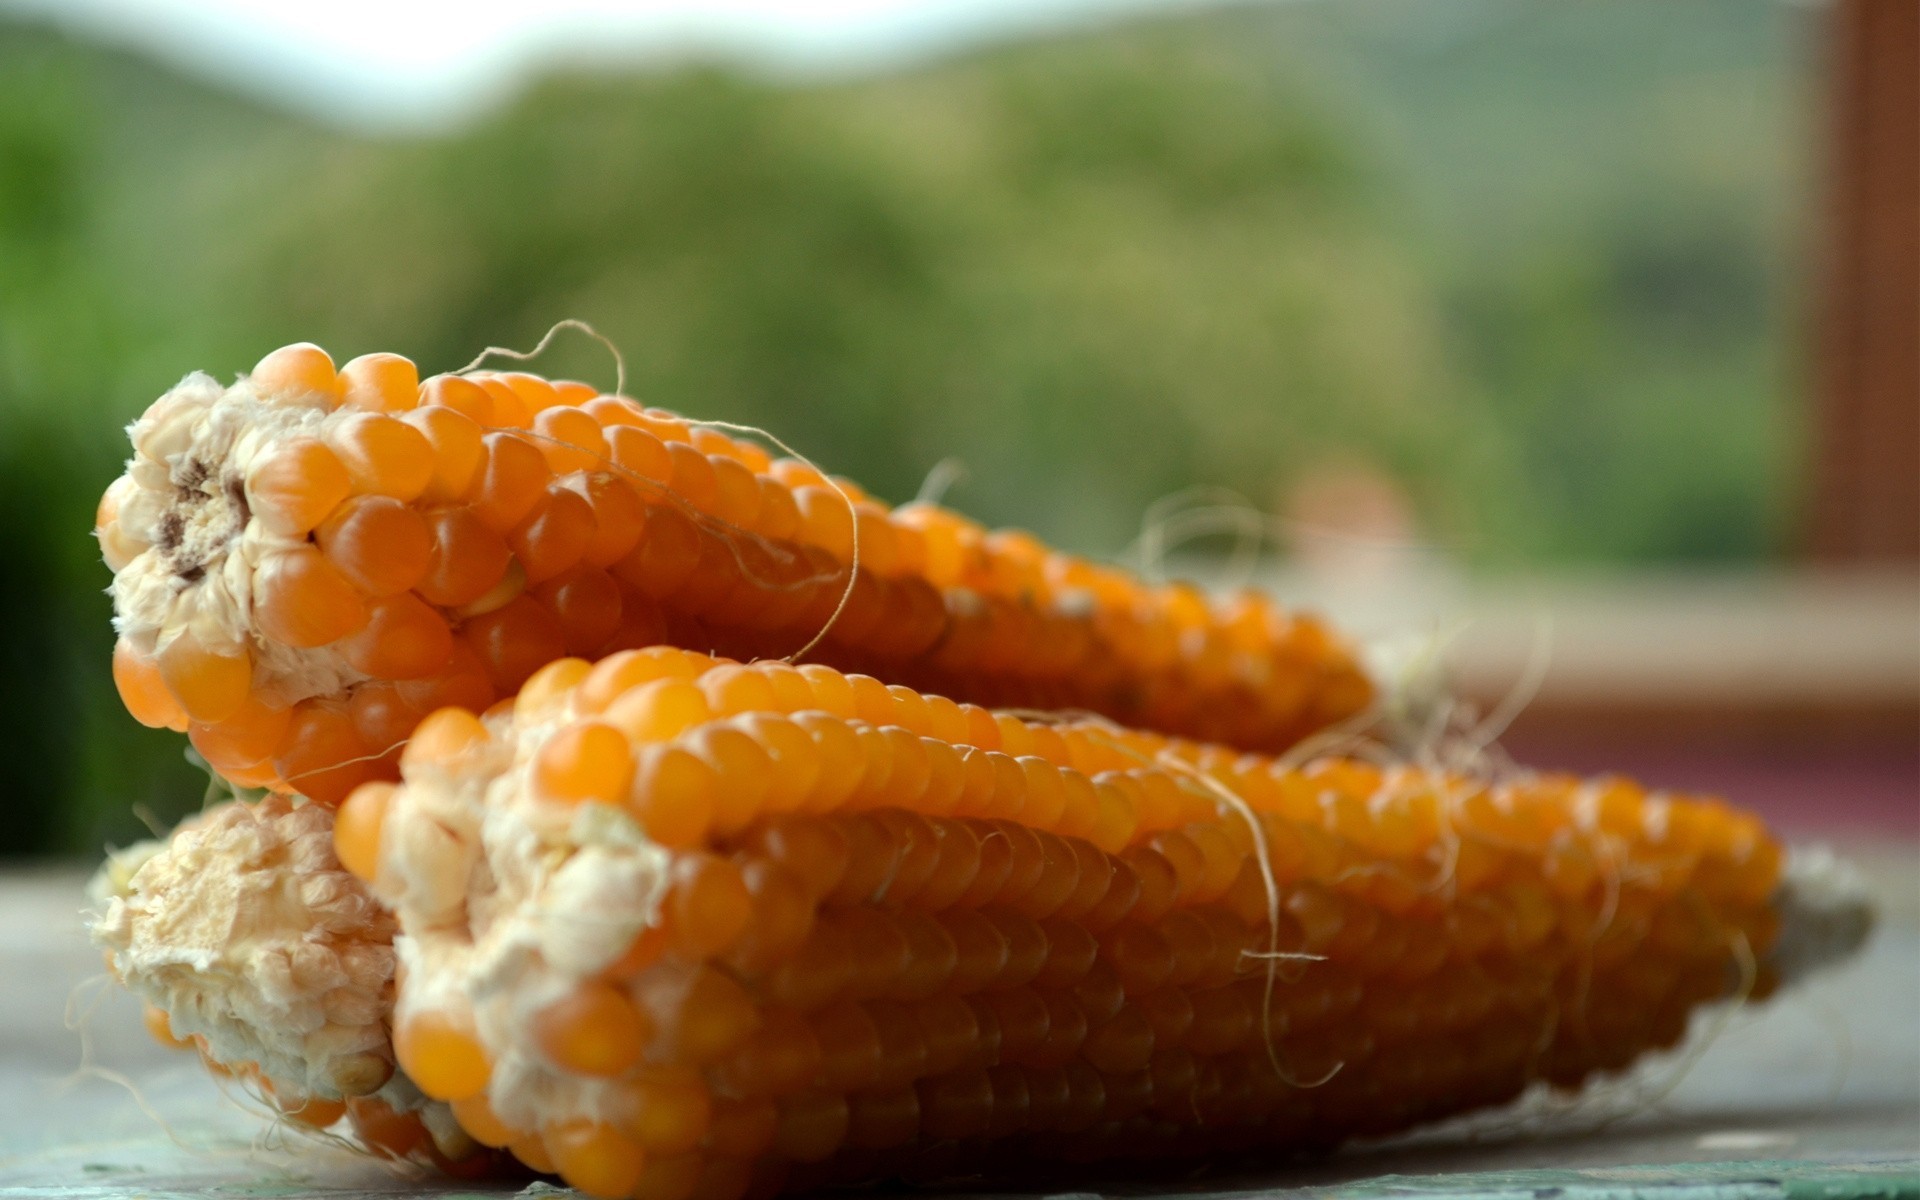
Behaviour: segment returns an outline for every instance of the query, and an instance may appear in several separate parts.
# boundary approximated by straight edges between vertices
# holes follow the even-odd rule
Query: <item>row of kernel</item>
[[[958,588],[1018,599],[1045,593],[1044,577],[1055,575],[1068,584],[1063,595],[1093,595],[1092,581],[1108,596],[1153,595],[1145,626],[1200,632],[1208,622],[1206,601],[1184,584],[1146,592],[1122,574],[1056,555],[1038,554],[1025,534],[987,535],[943,510],[920,507],[889,513],[844,480],[837,481],[847,497],[832,492],[826,479],[794,459],[771,463],[754,447],[612,396],[590,402],[585,409],[606,428],[653,435],[619,467],[652,477],[702,511],[713,511],[729,525],[775,540],[792,536],[791,510],[804,510],[799,532],[811,544],[846,562],[852,555],[852,525],[860,525],[862,567],[886,578],[925,574],[936,588]],[[1289,621],[1256,596],[1245,595],[1229,606],[1224,633],[1216,641],[1241,643],[1243,652],[1277,644],[1287,647],[1280,657],[1305,660],[1329,649],[1324,633],[1307,622]],[[760,522],[745,472],[767,471],[760,481],[792,486],[800,504],[777,503],[771,523]],[[1071,637],[1017,637],[1009,667],[1034,666]],[[587,452],[598,452],[605,439],[586,428],[549,432],[549,437],[566,434]],[[1111,640],[1123,656],[1151,639],[1129,637]],[[1341,715],[1364,702],[1365,683],[1355,674],[1360,699],[1335,704]],[[950,571],[945,566],[964,561],[990,565],[970,571]],[[699,469],[694,447],[707,451],[707,469]],[[1201,691],[1228,683],[1202,676]],[[1074,662],[1057,664],[1055,673],[1074,670]],[[1154,660],[1146,664],[1162,671],[1171,664]],[[990,661],[989,654],[964,661]],[[667,462],[677,448],[681,459]]]
[[[768,1081],[769,1072],[783,1080],[771,1089],[782,1094],[800,1086],[808,1066],[831,1046],[840,1065],[827,1076],[836,1087],[881,1089],[864,1100],[856,1096],[845,1102],[849,1116],[841,1125],[846,1144],[860,1146],[884,1145],[906,1128],[899,1081],[920,1074],[937,1074],[944,1064],[952,1069],[969,1039],[978,1043],[980,1028],[995,1029],[995,1051],[975,1071],[1008,1065],[994,1060],[1010,1045],[1012,1061],[1044,1068],[1052,1055],[1035,1056],[1054,1034],[1047,1023],[1060,1011],[1077,1012],[1070,1004],[1065,1010],[1046,1006],[1031,992],[1016,991],[993,998],[990,1006],[963,1013],[946,1052],[936,1055],[930,1047],[940,1039],[929,1035],[923,1044],[913,1041],[913,1017],[897,1007],[837,1006],[824,1014],[816,1031],[772,1009],[753,1040],[722,1062],[717,1072],[722,1079]],[[1251,1033],[1252,1017],[1229,990],[1201,993],[1190,1000],[1183,1018],[1176,1003],[1169,1018],[1165,1001],[1154,1009],[1156,1020],[1184,1026],[1188,1039],[1183,1052],[1202,1054],[1234,1043]],[[1445,1065],[1400,1053],[1392,1060],[1406,1069],[1392,1076],[1395,1083],[1441,1085],[1465,1056],[1440,1052]],[[1096,1039],[1083,1033],[1068,1038],[1114,1070],[1145,1055],[1119,1059],[1113,1031],[1128,1026],[1124,1016],[1117,1014],[1103,1022]],[[1546,993],[1535,990],[1529,999],[1498,982],[1483,979],[1475,991],[1507,996],[1518,1012],[1538,1011]],[[1283,1054],[1322,1069],[1313,1052],[1326,1046],[1325,1039],[1313,1034],[1296,1046],[1283,1038]],[[1366,1022],[1381,1037],[1405,1033],[1407,1025],[1396,1008],[1384,1019],[1377,1005]],[[1346,1067],[1363,1058],[1375,1034],[1367,1034],[1358,1042],[1341,1042],[1336,1063]],[[929,1001],[925,1011],[939,1016],[919,1016],[921,1026],[956,1028],[950,1013],[958,1009]],[[1436,1032],[1483,1020],[1490,1009],[1485,1004],[1431,1025]],[[1154,1072],[1163,1072],[1185,1061],[1176,1051],[1153,1051],[1148,1043]],[[1297,1021],[1283,1008],[1284,1028],[1310,1028],[1312,1013]],[[1418,993],[1402,999],[1417,1008],[1433,1005]],[[1321,1008],[1316,1015],[1324,1020],[1345,1009],[1336,1005]],[[956,1097],[950,1089],[942,1092],[948,1120]],[[802,1107],[817,1116],[820,1101],[806,1101]],[[795,1040],[812,1049],[795,1054],[791,1047]],[[784,1048],[765,1044],[770,1036],[787,1043]],[[1544,976],[1516,976],[1535,979],[1534,987],[1543,986]],[[788,1028],[778,1035],[767,1027],[783,1024]],[[1160,1090],[1179,1095],[1177,1086]],[[904,1037],[899,1031],[902,1021],[908,1026]],[[793,1029],[809,1030],[796,1038]],[[1348,1006],[1358,997],[1349,992]],[[1362,1078],[1357,1070],[1348,1079]]]
[[[736,1079],[754,1061],[784,1078],[774,1093],[794,1097],[772,1112],[761,1101],[711,1100],[692,1077],[657,1068],[637,1084],[624,1122],[608,1131],[636,1150],[616,1157],[644,1162],[686,1154],[694,1143],[725,1137],[728,1152],[751,1156],[771,1148],[804,1160],[846,1147],[869,1148],[898,1144],[916,1135],[923,1113],[933,1136],[1080,1129],[1101,1118],[1121,1119],[1138,1110],[1181,1121],[1246,1120],[1266,1104],[1208,1104],[1223,1089],[1209,1073],[1223,1069],[1208,1058],[1208,1043],[1117,1058],[1109,1041],[1091,1050],[1092,1062],[1058,1054],[1046,1007],[1033,1000],[1039,1023],[1027,1019],[1018,992],[994,998],[997,1006],[978,1009],[940,1057],[921,1045],[887,1060],[892,1010],[879,1010],[879,1019],[857,1007],[842,1006],[823,1021],[811,1054],[765,1049],[729,1060],[714,1072],[721,1079]],[[558,1166],[572,1182],[586,1186],[602,1175],[564,1151],[571,1139],[548,1130],[535,1165]],[[1337,1063],[1359,1078],[1370,1039],[1336,1039]],[[1281,1044],[1278,1062],[1304,1057],[1319,1071],[1327,1042],[1318,1036],[1299,1045]],[[455,1110],[480,1140],[489,1140],[485,1102],[461,1101]],[[835,1064],[821,1076],[825,1092],[804,1090],[805,1064],[821,1059],[826,1044],[835,1048]],[[983,1023],[996,1028],[996,1052],[983,1057],[966,1053],[965,1044]],[[1058,1094],[1062,1086],[1084,1093],[1080,1104],[1067,1105]],[[1106,1079],[1126,1080],[1130,1071],[1145,1087],[1107,1086]],[[1433,1082],[1447,1072],[1429,1067],[1412,1075]],[[512,1131],[496,1131],[490,1144],[511,1144]],[[718,1128],[722,1110],[733,1116],[725,1130]],[[1464,1065],[1468,1056],[1456,1052],[1450,1063]],[[1229,1065],[1227,1080],[1245,1086]],[[987,1116],[997,1103],[1001,1120]],[[982,1077],[997,1085],[983,1090]],[[1250,1062],[1243,1054],[1228,1063]]]
[[[971,1145],[968,1162],[1028,1154],[1102,1158],[1130,1152],[1126,1140],[1134,1140],[1131,1152],[1166,1153],[1177,1146],[1214,1148],[1234,1144],[1237,1130],[1271,1149],[1277,1132],[1308,1140],[1317,1135],[1334,1140],[1357,1133],[1387,1133],[1434,1115],[1509,1099],[1525,1085],[1538,1054],[1538,1033],[1509,1019],[1475,1021],[1473,1031],[1429,1037],[1384,1057],[1366,1053],[1367,1037],[1341,1039],[1330,1062],[1343,1068],[1322,1086],[1303,1091],[1293,1065],[1244,1054],[1210,1057],[1179,1051],[1155,1053],[1146,1069],[1090,1076],[1079,1064],[1061,1073],[1021,1068],[970,1071],[918,1085],[918,1128],[905,1121],[900,1098],[869,1100],[869,1117],[860,1138],[844,1132],[840,1143],[859,1151],[889,1144],[925,1147],[926,1139],[991,1138]],[[1067,1096],[1102,1091],[1101,1104],[1061,1101],[1063,1077]],[[1081,1133],[1077,1138],[1035,1141],[1021,1134]],[[869,1169],[873,1160],[842,1152],[838,1161]],[[1521,1006],[1537,1012],[1538,997]],[[892,1109],[891,1121],[872,1119]]]
[[[889,512],[846,479],[831,480],[796,459],[771,460],[759,448],[660,410],[646,410],[620,397],[603,397],[584,406],[603,426],[641,429],[666,445],[698,448],[712,461],[725,460],[790,487],[806,514],[800,526],[810,541],[845,561],[852,557],[853,525],[859,526],[862,566],[881,575],[924,574],[935,587],[1030,601],[1052,608],[1083,597],[1112,608],[1130,601],[1148,606],[1141,624],[1185,635],[1204,633],[1247,655],[1283,646],[1282,655],[1310,660],[1330,649],[1326,633],[1310,621],[1284,615],[1260,594],[1247,591],[1216,607],[1189,584],[1146,587],[1124,573],[1052,551],[1018,530],[992,534],[948,510],[920,503]],[[751,509],[727,502],[730,491],[745,496],[751,489],[722,480],[710,487],[704,473],[688,467],[672,480],[674,489],[702,510],[713,511],[738,527],[753,527]],[[754,530],[773,539],[791,536],[791,522],[779,520],[772,526]],[[1150,639],[1120,638],[1116,645],[1145,647]],[[579,440],[592,445],[592,435],[582,429]],[[837,486],[846,499],[827,499]],[[537,381],[526,381],[519,389],[537,388]]]
[[[1285,1061],[1288,1053],[1299,1057],[1317,1079],[1328,1070],[1325,1038],[1310,1046],[1281,1046],[1274,1058],[1241,1053],[1207,1054],[1185,1049],[1158,1050],[1121,1068],[1102,1068],[1082,1058],[1055,1065],[1005,1063],[925,1076],[910,1089],[897,1084],[877,1087],[844,1098],[816,1092],[796,1096],[782,1112],[789,1135],[775,1140],[773,1149],[805,1162],[849,1150],[873,1150],[933,1139],[991,1137],[1001,1153],[1032,1135],[1112,1130],[1143,1116],[1192,1128],[1303,1121],[1310,1114],[1298,1073]],[[1526,1055],[1527,1038],[1502,1037],[1490,1029],[1487,1036],[1435,1040],[1399,1053],[1394,1061],[1411,1066],[1398,1077],[1420,1083],[1414,1093],[1443,1094],[1458,1076],[1477,1075]],[[1331,1049],[1346,1081],[1340,1090],[1351,1095],[1372,1095],[1375,1070],[1363,1038],[1336,1038]]]
[[[820,697],[820,687],[814,687],[815,680],[830,680],[848,692],[838,707],[860,709],[857,684],[870,684],[880,705],[895,705],[888,714],[902,710],[889,689],[855,676],[849,680],[820,668],[813,674],[793,668],[746,668],[723,666],[702,677],[697,688],[680,679],[666,685],[655,679],[652,692],[643,694],[638,723],[648,735],[671,735],[688,722],[700,722],[716,709],[749,708],[770,703],[776,707],[798,708],[815,703],[833,703],[830,697]],[[1393,897],[1409,902],[1434,895],[1436,882],[1470,889],[1482,881],[1478,868],[1469,871],[1474,861],[1463,852],[1447,865],[1453,876],[1415,879],[1386,870],[1362,870],[1368,846],[1324,833],[1335,841],[1312,841],[1320,835],[1311,827],[1266,820],[1267,843],[1262,848],[1279,877],[1314,877],[1366,881],[1378,900]],[[1153,847],[1175,862],[1181,876],[1182,902],[1203,902],[1217,897],[1234,885],[1245,891],[1254,882],[1245,875],[1254,846],[1245,826],[1230,819],[1215,826],[1199,826],[1181,831],[1168,831],[1151,839]],[[806,744],[798,729],[755,715],[744,734],[717,748],[707,745],[716,771],[723,761],[740,764],[732,797],[754,797],[754,776],[764,776],[771,762],[781,762],[781,776],[804,791],[816,776],[816,764],[806,758]],[[1189,787],[1175,787],[1175,781],[1155,772],[1132,772],[1123,776],[1102,776],[1095,786],[1116,791],[1118,801],[1133,801],[1131,807],[1139,817],[1138,828],[1168,823],[1151,817],[1153,811],[1173,816],[1182,803],[1188,808],[1176,816],[1199,816],[1193,805],[1208,806],[1209,798]],[[915,804],[924,781],[946,780],[935,792],[935,811],[957,801],[954,786],[967,787],[950,765],[948,748],[923,742],[920,748],[948,770],[921,770],[920,755],[914,755],[902,773],[891,761],[882,766],[890,786],[867,790],[866,804]],[[1318,811],[1328,829],[1342,829],[1361,840],[1373,826],[1363,820],[1350,829],[1346,815],[1354,809],[1353,803],[1322,803]],[[869,762],[912,749],[912,742],[886,738],[883,730],[863,729],[855,732],[863,736]],[[758,733],[761,741],[788,741],[786,754],[761,755],[753,748],[751,733]],[[1597,872],[1591,867],[1577,875],[1583,887],[1560,887],[1570,897],[1577,897],[1597,881]],[[1301,773],[1315,783],[1328,783],[1333,773],[1320,768],[1346,768],[1347,764],[1320,764]],[[750,803],[731,819],[734,827],[756,816]],[[1171,803],[1155,805],[1143,802],[1154,794],[1154,782]],[[1565,867],[1565,857],[1549,861],[1548,883],[1555,883],[1553,871]],[[1322,788],[1323,801],[1347,801],[1343,794]],[[813,721],[816,738],[834,728],[829,722]],[[955,718],[967,718],[969,707],[953,707]],[[1375,816],[1392,816],[1393,809],[1375,806]],[[923,720],[928,706],[921,697],[911,697],[922,702],[922,729],[932,724]],[[662,710],[667,710],[672,724],[660,726]],[[1391,893],[1379,893],[1387,881],[1395,881]],[[976,709],[971,711],[976,720],[990,715]],[[626,669],[632,659],[610,665]],[[841,795],[861,791],[856,787],[847,787]],[[1124,813],[1130,804],[1118,803],[1117,810]],[[848,752],[843,761],[861,757]],[[792,692],[781,705],[783,690]],[[800,797],[787,797],[784,807]],[[840,749],[852,747],[844,738]],[[1050,811],[1050,803],[1043,803],[1039,808]],[[676,684],[681,691],[667,691]],[[1030,771],[1038,765],[1026,762]],[[1041,725],[1038,732],[1051,733]],[[984,764],[976,755],[974,764]],[[1031,785],[1031,775],[1024,778]]]

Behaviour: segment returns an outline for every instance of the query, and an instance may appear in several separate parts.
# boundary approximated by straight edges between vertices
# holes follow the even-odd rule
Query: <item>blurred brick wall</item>
[[[1832,7],[1829,217],[1824,236],[1824,276],[1806,549],[1814,561],[1833,563],[1920,563],[1920,0],[1840,0]]]

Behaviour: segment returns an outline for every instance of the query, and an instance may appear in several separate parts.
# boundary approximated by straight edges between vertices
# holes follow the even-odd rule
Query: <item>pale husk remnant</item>
[[[253,1063],[282,1096],[332,1099],[374,1093],[393,1072],[387,1017],[393,1003],[396,921],[334,857],[331,810],[274,795],[257,803],[222,803],[182,826],[163,847],[152,850],[133,874],[100,877],[110,895],[92,917],[92,937],[108,952],[112,968],[129,990],[167,1013],[176,1036],[203,1038],[208,1057],[231,1068]]]

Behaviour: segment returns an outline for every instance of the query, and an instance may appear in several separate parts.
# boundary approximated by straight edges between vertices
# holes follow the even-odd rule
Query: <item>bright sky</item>
[[[0,14],[50,19],[75,34],[144,51],[193,71],[338,122],[378,128],[431,126],[455,119],[510,90],[531,70],[552,59],[641,60],[712,51],[789,71],[829,73],[872,69],[965,43],[1179,7],[1197,7],[1209,0],[463,0],[437,3],[407,0],[0,0]]]

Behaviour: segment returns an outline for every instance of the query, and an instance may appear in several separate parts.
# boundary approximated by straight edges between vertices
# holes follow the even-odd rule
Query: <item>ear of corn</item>
[[[891,511],[848,483],[632,401],[518,372],[420,380],[405,359],[371,354],[338,369],[315,347],[276,350],[232,389],[192,376],[131,428],[137,456],[102,500],[96,533],[116,580],[115,682],[137,719],[182,730],[228,779],[313,798],[215,807],[140,864],[116,861],[95,931],[117,975],[149,1002],[149,1025],[317,1128],[345,1118],[369,1150],[470,1174],[508,1155],[599,1196],[724,1200],[814,1184],[1106,1159],[1315,1148],[1510,1099],[1533,1082],[1570,1088],[1680,1037],[1695,1006],[1819,962],[1864,936],[1866,906],[1844,887],[1809,910],[1758,822],[1714,802],[1648,794],[1626,781],[1515,777],[1267,756],[1369,702],[1353,656],[1317,625],[1247,596],[1217,605],[1188,587],[1155,587],[921,504]],[[826,630],[817,665],[733,661],[654,642],[774,659]],[[981,704],[1089,713],[1032,721]]]
[[[1537,1079],[1568,1088],[1678,1039],[1694,1006],[1736,989],[1736,964],[1751,954],[1766,990],[1780,851],[1755,820],[1713,803],[1648,795],[1625,781],[1529,777],[1505,783],[1348,761],[1293,766],[1094,722],[1032,723],[821,667],[736,664],[666,647],[547,667],[489,718],[447,709],[421,725],[402,758],[403,784],[365,784],[337,813],[337,854],[397,916],[400,972],[390,1024],[400,1070],[467,1134],[596,1195],[721,1200],[792,1184],[1047,1162],[1317,1147],[1507,1100]],[[118,970],[138,989],[150,975],[124,935],[108,936]],[[136,874],[122,908],[142,905],[149,881]]]
[[[514,372],[417,380],[412,364],[394,355],[365,355],[339,369],[315,346],[276,350],[231,389],[197,374],[160,399],[130,429],[136,456],[102,499],[96,533],[115,578],[115,679],[130,712],[146,724],[186,730],[204,757],[231,780],[336,802],[363,780],[394,777],[398,744],[424,714],[451,703],[479,712],[553,659],[672,641],[754,658],[788,655],[825,628],[817,658],[981,703],[1089,710],[1129,723],[1270,751],[1364,708],[1371,691],[1348,649],[1311,618],[1287,615],[1251,592],[1218,604],[1187,585],[1149,586],[1122,572],[1057,553],[1022,533],[990,533],[935,505],[886,506],[793,460],[773,461],[755,446],[587,387]],[[847,591],[857,533],[860,571]]]

